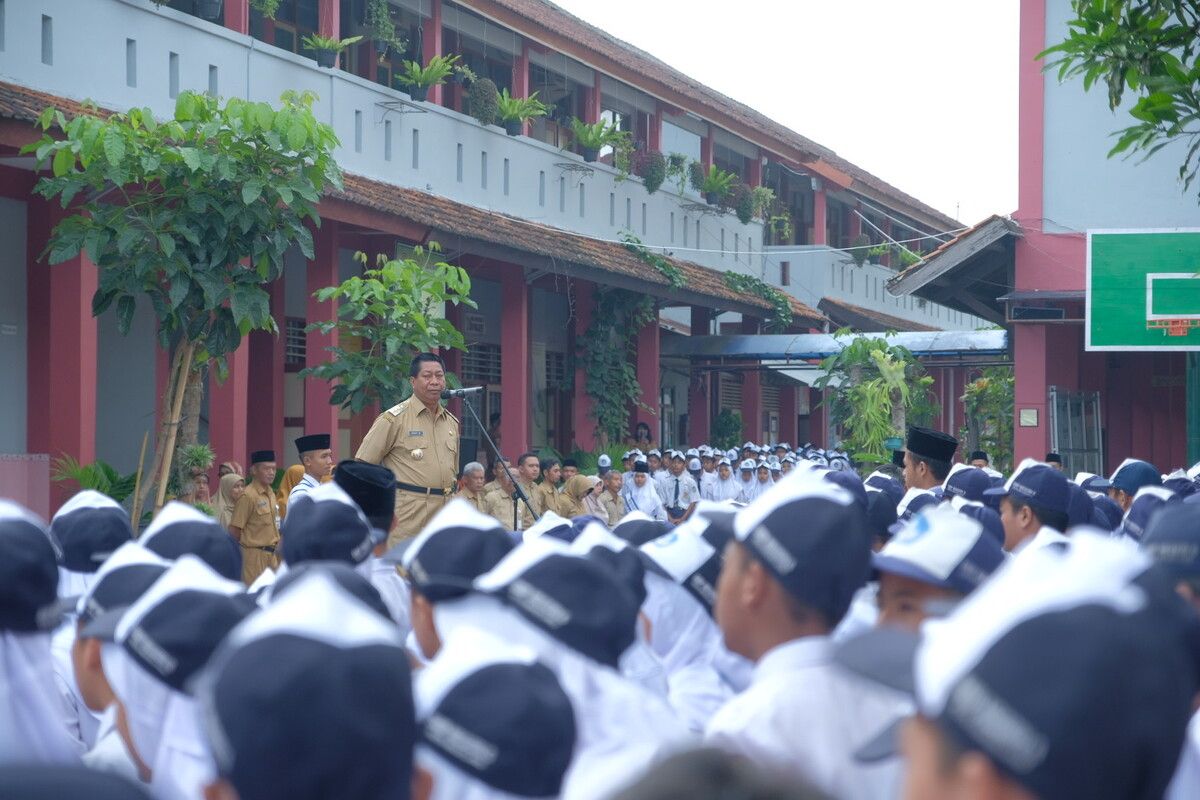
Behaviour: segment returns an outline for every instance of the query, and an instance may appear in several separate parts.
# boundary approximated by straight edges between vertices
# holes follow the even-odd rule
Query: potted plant
[[[507,89],[503,89],[498,97],[497,105],[499,118],[503,121],[507,134],[511,136],[521,135],[525,123],[532,118],[545,116],[549,109],[547,105],[537,100],[537,91],[526,98],[515,98],[510,95]]]
[[[496,124],[499,114],[498,110],[499,96],[495,83],[487,78],[473,80],[467,92],[467,98],[470,112],[483,126]]]
[[[580,147],[585,162],[595,162],[598,158],[600,150],[607,146],[614,146],[626,134],[603,120],[590,124],[585,123],[577,118],[571,118],[571,128],[575,144]]]
[[[385,56],[389,48],[399,51],[403,50],[406,43],[396,35],[395,25],[392,19],[388,0],[369,0],[367,11],[367,26],[371,32],[371,37],[374,43],[376,51],[380,59]]]
[[[456,54],[445,56],[433,56],[423,68],[418,61],[404,61],[403,73],[396,77],[397,82],[406,87],[409,94],[412,99],[419,102],[426,100],[429,88],[444,83],[447,77],[451,75],[460,57]]]
[[[320,67],[331,68],[335,66],[338,54],[347,47],[361,41],[362,36],[355,36],[340,40],[330,37],[325,37],[317,34],[313,34],[303,38],[302,43],[304,47],[316,51],[316,61]]]
[[[722,202],[730,193],[733,187],[734,181],[737,177],[734,173],[721,170],[714,165],[710,165],[708,172],[704,173],[699,189],[708,204],[716,205]]]
[[[729,206],[733,209],[738,220],[745,225],[751,223],[754,217],[755,205],[755,199],[751,188],[744,182],[736,179],[731,186],[727,198]]]
[[[478,76],[469,65],[462,63],[454,65],[453,72],[453,80],[457,83],[464,86],[469,86],[478,80]]]
[[[640,150],[633,154],[631,161],[631,167],[634,174],[642,178],[644,187],[649,194],[656,192],[665,181],[667,174],[667,160],[661,152]]]

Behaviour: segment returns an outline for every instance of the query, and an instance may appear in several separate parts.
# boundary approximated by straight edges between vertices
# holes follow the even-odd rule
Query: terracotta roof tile
[[[915,322],[882,312],[826,297],[819,302],[818,307],[836,321],[845,324],[855,324],[862,320],[867,320],[876,324],[883,330],[893,330],[905,332],[929,332],[943,329]]]
[[[70,118],[86,111],[84,104],[59,96],[49,94],[11,83],[0,82],[0,117],[32,122],[37,120],[42,111],[48,106],[55,106]],[[111,112],[104,110],[92,110],[103,116]]]

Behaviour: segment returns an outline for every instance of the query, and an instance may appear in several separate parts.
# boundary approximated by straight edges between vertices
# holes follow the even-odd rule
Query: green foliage
[[[662,153],[655,151],[640,151],[634,154],[631,164],[631,171],[642,178],[644,186],[648,194],[653,194],[661,187],[667,176],[667,160]]]
[[[533,118],[545,116],[549,110],[549,106],[537,100],[537,92],[532,93],[528,98],[513,98],[506,88],[500,92],[497,101],[498,116],[501,120],[507,122],[526,122]]]
[[[207,503],[197,501],[192,504],[194,508],[207,515],[215,518],[217,514],[214,508]]]
[[[634,362],[638,330],[656,319],[657,312],[651,297],[622,289],[600,287],[596,290],[592,321],[579,346],[578,356],[581,360],[586,378],[585,390],[592,403],[591,415],[597,422],[595,430],[602,446],[622,442],[629,434],[629,407],[635,403],[649,409],[641,400],[642,389],[638,381]]]
[[[600,150],[607,146],[617,147],[621,142],[630,138],[628,132],[619,130],[615,125],[611,125],[603,120],[597,122],[593,124],[588,124],[577,118],[572,118],[570,124],[574,143],[581,148],[591,150]]]
[[[733,290],[767,300],[772,306],[772,315],[763,321],[766,329],[772,332],[782,332],[791,326],[793,319],[791,301],[788,295],[778,289],[767,284],[755,276],[727,270],[722,276],[726,285]]]
[[[312,116],[313,94],[284,93],[280,108],[233,98],[222,104],[210,95],[183,92],[177,100],[173,119],[159,123],[146,108],[102,118],[89,112],[67,121],[62,113],[49,107],[38,118],[44,137],[22,149],[35,154],[40,167],[51,166],[52,174],[39,180],[34,192],[77,210],[56,226],[44,254],[52,265],[85,253],[99,269],[99,286],[92,299],[93,315],[115,307],[119,331],[128,334],[138,298],[148,299],[158,320],[159,345],[165,348],[181,338],[196,344],[196,363],[203,366],[213,357],[223,373],[225,355],[237,348],[243,335],[257,329],[277,332],[265,287],[282,273],[284,254],[294,244],[310,259],[314,257],[312,235],[306,223],[319,224],[316,205],[328,184],[341,188],[341,172],[331,154],[338,142],[331,128]]]
[[[1046,69],[1056,69],[1060,81],[1081,76],[1085,91],[1102,82],[1106,88],[1109,109],[1117,110],[1127,90],[1137,98],[1129,113],[1135,123],[1115,133],[1116,140],[1108,156],[1139,153],[1146,159],[1173,141],[1184,141],[1188,148],[1178,174],[1187,191],[1200,169],[1200,5],[1196,0],[1072,0],[1073,19],[1068,20],[1068,33],[1064,41],[1047,49],[1037,57],[1047,61]]]
[[[726,450],[737,446],[741,438],[743,423],[740,413],[727,408],[721,410],[714,420],[710,434],[713,444],[719,448]]]
[[[390,3],[386,0],[369,0],[367,8],[367,25],[371,32],[371,37],[375,42],[384,44],[397,52],[403,52],[407,47],[407,40],[397,35],[396,28],[391,16]]]
[[[120,504],[133,494],[137,479],[136,473],[122,476],[109,464],[100,460],[84,465],[67,454],[54,461],[51,479],[57,483],[74,482],[80,490],[91,489],[107,496]]]
[[[671,181],[677,186],[677,193],[682,195],[687,188],[690,170],[689,162],[685,155],[678,153],[672,153],[667,156],[666,162],[666,179]]]
[[[250,0],[251,7],[260,12],[265,17],[271,19],[275,19],[278,7],[280,4],[281,0]]]
[[[860,233],[851,240],[850,254],[852,259],[856,266],[861,267],[865,264],[874,250],[871,246],[870,238],[864,233]]]
[[[728,199],[729,204],[733,209],[738,220],[743,224],[750,224],[754,217],[755,208],[753,190],[745,183],[737,179],[732,185]]]
[[[472,84],[478,80],[478,76],[467,64],[459,62],[455,64],[453,68],[455,79],[464,84]]]
[[[467,96],[470,112],[482,125],[491,125],[496,123],[499,117],[499,95],[495,83],[488,78],[474,80],[468,89]]]
[[[441,312],[447,303],[476,308],[470,297],[470,279],[465,270],[437,258],[441,247],[431,242],[427,248],[413,247],[412,258],[377,258],[377,266],[336,286],[319,290],[314,296],[321,301],[337,300],[339,319],[314,323],[307,328],[325,333],[338,330],[338,344],[328,349],[331,355],[329,362],[302,371],[301,375],[339,382],[333,387],[330,402],[357,413],[375,401],[386,408],[405,398],[411,390],[406,366],[415,353],[450,348],[466,350],[465,338]],[[360,252],[355,256],[365,267],[368,256]]]
[[[932,416],[932,402],[929,397],[929,388],[933,381],[912,353],[902,346],[889,344],[887,338],[891,333],[876,337],[853,333],[848,329],[841,329],[834,335],[847,339],[842,350],[821,362],[822,375],[814,386],[824,391],[833,382],[838,382],[837,389],[826,402],[830,404],[832,419],[843,431],[842,445],[860,465],[888,464],[891,456],[884,444],[888,438],[904,435],[907,424],[919,424]]]
[[[902,268],[914,265],[922,260],[920,255],[900,244],[881,243],[881,244],[861,250],[852,250],[852,257],[858,266],[862,266],[862,262],[868,257],[874,258],[880,261],[891,253],[898,265]]]
[[[316,34],[313,34],[303,37],[302,42],[303,47],[313,50],[319,50],[331,52],[340,52],[346,48],[362,40],[363,36],[355,36],[340,40],[335,37],[326,37]]]
[[[718,203],[729,196],[737,179],[737,174],[719,169],[716,165],[710,165],[709,170],[704,174],[697,191],[706,196],[712,196]]]
[[[396,81],[405,86],[428,89],[433,86],[442,84],[449,75],[451,75],[460,58],[457,54],[433,56],[424,67],[417,61],[404,61],[402,74],[396,76]]]
[[[195,472],[206,472],[211,468],[215,460],[215,453],[208,444],[198,443],[186,445],[179,448],[177,466],[181,473],[189,475]]]
[[[961,431],[960,438],[964,443],[963,450],[967,452],[978,449],[988,452],[993,467],[1006,473],[1012,468],[1014,396],[1014,376],[1011,366],[985,367],[976,378],[966,385],[963,397],[967,425]]]
[[[621,458],[628,448],[624,443],[617,442],[598,448],[592,451],[586,451],[574,446],[573,450],[566,457],[575,460],[579,467],[581,474],[595,475],[598,471],[598,459],[601,454],[608,454],[612,462],[613,468],[620,472]]]
[[[663,256],[651,251],[643,244],[639,238],[629,231],[622,231],[620,237],[626,250],[633,254],[640,260],[653,268],[667,279],[672,288],[679,289],[686,285],[686,278],[682,270]]]

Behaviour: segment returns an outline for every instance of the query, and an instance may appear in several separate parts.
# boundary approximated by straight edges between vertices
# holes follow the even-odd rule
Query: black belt
[[[257,549],[266,552],[270,554],[275,554],[276,550],[275,546],[257,546],[241,544],[240,546],[246,549]]]
[[[442,488],[424,487],[409,484],[400,482],[396,482],[395,486],[399,489],[418,494],[429,495],[443,496],[447,494],[447,490]]]

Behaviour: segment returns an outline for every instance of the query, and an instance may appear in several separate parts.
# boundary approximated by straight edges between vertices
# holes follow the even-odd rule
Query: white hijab
[[[641,511],[651,518],[658,520],[665,520],[665,510],[657,491],[655,482],[648,476],[643,486],[638,487],[632,477],[622,486],[621,495],[625,500],[626,506],[632,511]]]
[[[0,764],[36,763],[49,764],[77,764],[83,751],[82,746],[68,735],[62,698],[55,685],[50,648],[50,635],[46,633],[18,633],[0,630]]]
[[[721,479],[719,473],[707,484],[709,488],[709,499],[716,501],[727,501],[736,500],[742,490],[742,483],[736,472],[731,472],[729,479]]]

